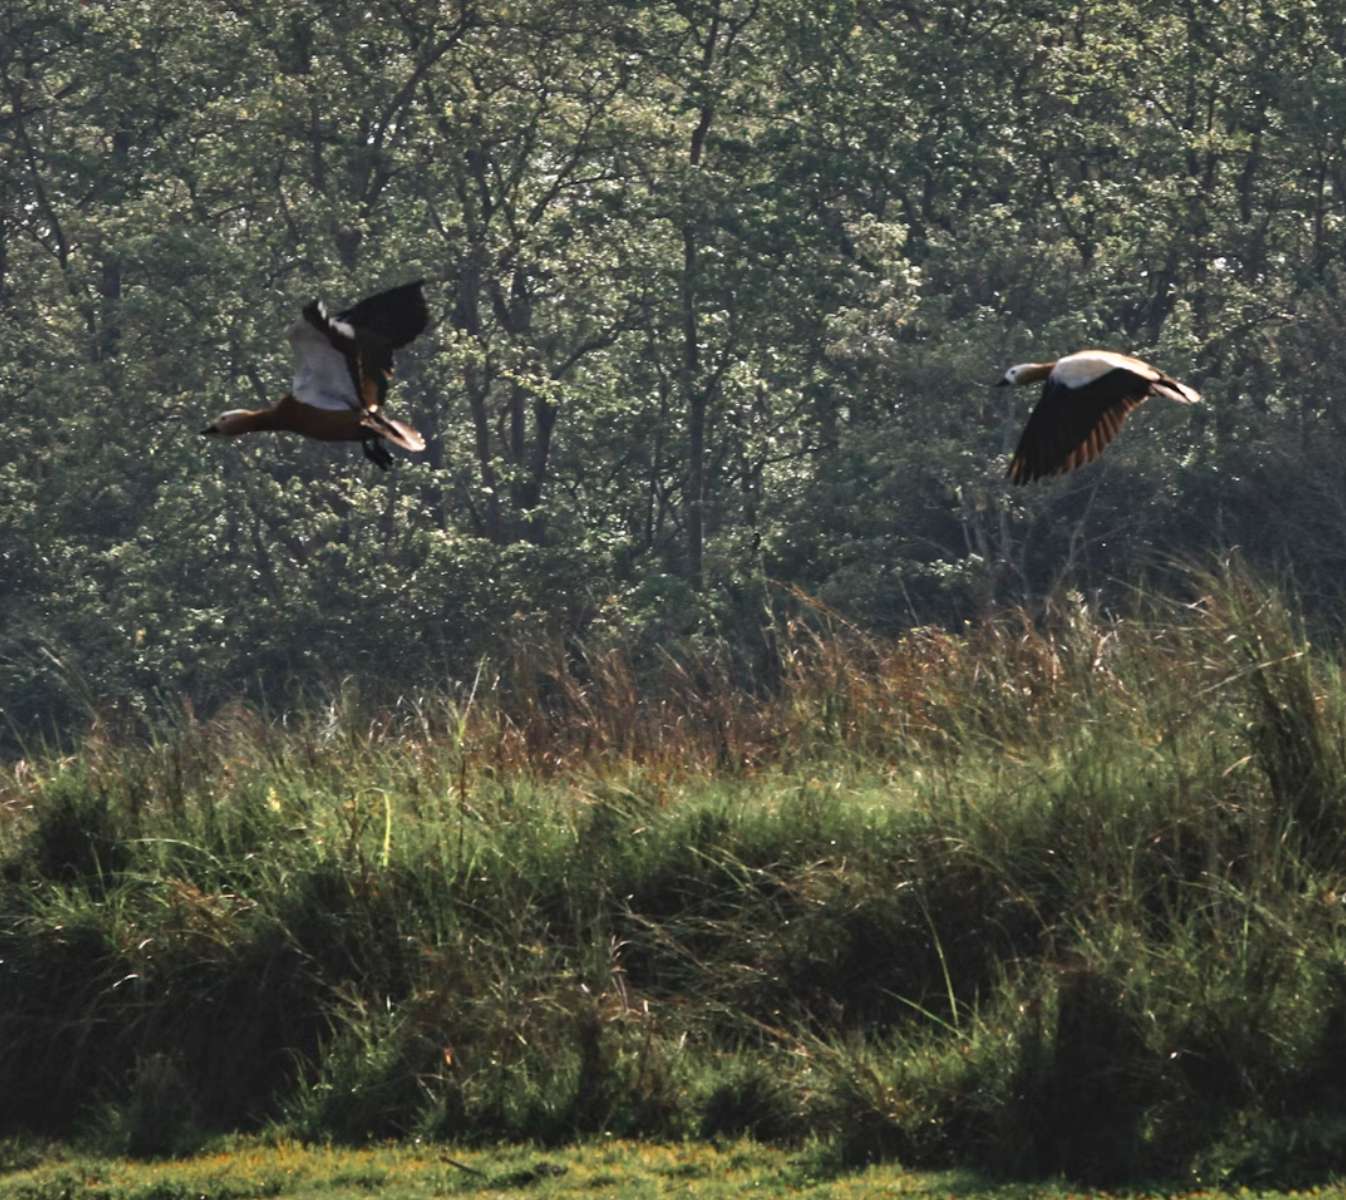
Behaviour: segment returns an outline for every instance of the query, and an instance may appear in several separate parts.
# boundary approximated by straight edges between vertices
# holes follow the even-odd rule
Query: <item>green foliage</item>
[[[131,861],[122,824],[115,816],[108,796],[91,788],[90,783],[75,771],[57,775],[45,792],[46,803],[38,820],[28,835],[23,855],[14,865],[14,872],[20,873],[27,868],[39,879],[62,883],[82,883],[96,892],[104,889]]]
[[[788,1077],[777,1061],[743,1055],[738,1062],[712,1076],[714,1085],[702,1103],[702,1116],[698,1133],[703,1138],[730,1137],[749,1137],[761,1143],[792,1144],[804,1140],[809,1135],[809,1116],[788,1083]]]
[[[206,1131],[270,1120],[307,1138],[360,1142],[392,1136],[561,1143],[590,1134],[820,1139],[842,1165],[886,1159],[1109,1182],[1161,1176],[1203,1183],[1317,1177],[1340,1168],[1346,1004],[1342,794],[1346,699],[1336,655],[1309,646],[1286,601],[1230,567],[1192,575],[1190,601],[1146,601],[1127,619],[1107,619],[1074,597],[1039,625],[1016,613],[965,631],[881,641],[818,619],[780,628],[772,692],[731,691],[714,657],[670,663],[667,684],[642,692],[617,645],[571,655],[526,642],[509,682],[383,710],[350,693],[279,724],[238,708],[208,723],[175,716],[152,743],[91,738],[76,759],[28,760],[4,776],[0,833],[0,1118],[61,1133],[85,1123],[105,1142],[144,1156],[180,1151]],[[72,802],[122,855],[113,871],[68,832]]]
[[[1342,247],[1343,51],[1326,10],[1295,2],[1242,13],[1160,4],[909,5],[898,20],[872,3],[627,5],[582,12],[554,2],[366,6],[359,21],[264,0],[243,14],[194,0],[175,9],[44,0],[0,17],[0,305],[9,335],[0,351],[6,442],[0,450],[0,702],[9,752],[72,736],[90,723],[142,725],[170,696],[208,713],[241,694],[278,708],[347,677],[392,692],[470,679],[482,654],[500,655],[520,621],[590,644],[616,626],[658,647],[717,631],[745,644],[734,674],[751,678],[761,664],[762,578],[800,585],[869,630],[956,623],[1006,601],[1036,605],[1066,585],[1113,600],[1140,565],[1239,544],[1254,561],[1293,565],[1310,606],[1328,609],[1340,594],[1339,270]],[[394,403],[429,439],[427,455],[377,479],[344,448],[276,438],[206,446],[194,433],[214,411],[275,397],[288,377],[283,330],[314,294],[338,302],[417,274],[428,277],[433,329],[403,355]],[[1052,355],[1093,342],[1148,354],[1207,393],[1208,407],[1143,411],[1095,469],[1024,493],[996,482],[1025,406],[986,387],[1008,360]]]
[[[1330,8],[1292,1],[1240,9],[1155,3],[806,5],[795,2],[367,4],[361,11],[39,0],[0,13],[0,598],[0,750],[0,1120],[69,1123],[101,1103],[116,1138],[148,1154],[189,1145],[195,1128],[280,1119],[354,1140],[407,1131],[559,1139],[586,1132],[826,1134],[848,1160],[888,1154],[1106,1177],[1151,1170],[1254,1177],[1301,1138],[1322,1170],[1337,1162],[1343,1010],[1338,975],[1346,696],[1335,656],[1309,647],[1342,598],[1340,260],[1346,236],[1346,55]],[[213,412],[274,397],[286,385],[285,324],[315,294],[335,303],[423,274],[433,328],[399,359],[398,411],[427,433],[427,454],[377,478],[344,448],[275,438],[206,446],[193,433]],[[1201,388],[1207,406],[1142,410],[1098,466],[1047,486],[1013,491],[995,478],[1025,409],[986,387],[1005,364],[1089,344],[1136,350]],[[1193,579],[1167,564],[1231,547],[1291,574],[1304,615],[1234,571]],[[1138,572],[1185,604],[1129,599]]]
[[[954,1195],[972,1200],[1066,1200],[1076,1192],[1061,1183],[1000,1184],[970,1171],[916,1172],[891,1164],[839,1172],[810,1151],[785,1150],[743,1141],[720,1142],[640,1143],[605,1137],[541,1153],[533,1146],[501,1146],[481,1149],[412,1144],[351,1148],[306,1144],[275,1138],[234,1138],[194,1157],[174,1162],[140,1162],[90,1155],[52,1155],[47,1161],[21,1167],[3,1182],[4,1194],[28,1200],[193,1200],[199,1196],[260,1197],[283,1195],[309,1200],[356,1200],[374,1193],[412,1200],[443,1195],[561,1197],[609,1193],[643,1198],[685,1195],[690,1190],[710,1200],[724,1200],[745,1194],[832,1200],[878,1194]],[[1275,1200],[1297,1193],[1261,1190],[1246,1195]],[[1222,1192],[1183,1193],[1213,1198]]]
[[[196,1098],[192,1083],[185,1075],[180,1061],[168,1053],[156,1053],[137,1061],[122,1098],[102,1115],[102,1140],[106,1143],[108,1152],[136,1158],[173,1157],[189,1154],[199,1149],[204,1141],[196,1122]]]

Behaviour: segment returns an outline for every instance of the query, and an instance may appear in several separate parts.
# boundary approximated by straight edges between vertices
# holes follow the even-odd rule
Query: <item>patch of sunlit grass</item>
[[[997,1184],[967,1171],[909,1172],[892,1163],[839,1172],[823,1165],[814,1151],[788,1152],[749,1142],[665,1144],[604,1139],[546,1152],[522,1146],[484,1150],[425,1144],[345,1149],[292,1142],[235,1139],[230,1146],[184,1160],[145,1163],[118,1159],[72,1158],[0,1176],[0,1197],[28,1200],[139,1200],[284,1197],[288,1200],[345,1200],[375,1195],[391,1200],[454,1195],[482,1198],[527,1196],[565,1198],[607,1195],[628,1200],[692,1195],[713,1200],[743,1197],[806,1197],[815,1200],[876,1200],[883,1197],[959,1197],[968,1200],[1064,1200],[1115,1193],[1073,1191],[1062,1185]],[[1206,1191],[1148,1193],[1133,1190],[1114,1194],[1139,1200],[1152,1194],[1170,1200],[1214,1200],[1226,1194]],[[1240,1197],[1334,1196],[1346,1193],[1326,1187],[1303,1192],[1242,1191]]]

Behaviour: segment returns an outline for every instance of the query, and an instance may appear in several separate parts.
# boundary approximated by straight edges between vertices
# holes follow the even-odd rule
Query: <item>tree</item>
[[[758,634],[764,576],[803,586],[872,629],[947,621],[1070,586],[1109,597],[1156,555],[1197,555],[1236,541],[1253,562],[1292,562],[1306,591],[1325,598],[1339,587],[1330,513],[1342,510],[1340,258],[1346,237],[1346,40],[1329,10],[1296,0],[1258,0],[1228,11],[1178,0],[1036,4],[764,0],[640,0],[623,4],[371,1],[357,13],[313,7],[36,0],[0,13],[0,372],[7,437],[0,449],[0,689],[9,722],[74,728],[94,704],[146,709],[162,694],[210,704],[244,691],[279,697],[346,674],[395,691],[465,673],[521,624],[580,639],[599,627],[654,644],[720,632],[747,646]],[[393,403],[429,435],[429,453],[379,477],[343,448],[275,438],[207,447],[194,434],[215,411],[275,398],[289,380],[285,326],[316,295],[336,304],[423,275],[435,320],[401,358]],[[989,390],[1006,364],[1092,344],[1140,352],[1207,393],[1202,410],[1143,409],[1097,465],[1066,480],[1015,491],[998,477],[1031,400]]]

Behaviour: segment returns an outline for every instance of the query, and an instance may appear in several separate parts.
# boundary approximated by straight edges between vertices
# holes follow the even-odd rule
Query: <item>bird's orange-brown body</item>
[[[316,301],[305,307],[302,318],[289,332],[297,363],[292,390],[268,408],[232,410],[222,414],[201,432],[219,436],[235,436],[257,432],[291,432],[321,441],[360,441],[367,456],[382,468],[393,462],[384,442],[415,453],[425,450],[425,441],[416,430],[383,414],[382,407],[392,376],[392,352],[414,340],[429,322],[420,281],[371,296],[334,318]]]
[[[343,411],[316,408],[298,401],[292,394],[286,394],[271,407],[255,410],[238,410],[230,414],[228,433],[235,434],[258,432],[293,432],[316,440],[331,441],[361,441],[373,435],[386,436],[392,431],[402,432],[404,441],[420,441],[419,437],[401,423],[376,413],[361,412],[353,409]]]

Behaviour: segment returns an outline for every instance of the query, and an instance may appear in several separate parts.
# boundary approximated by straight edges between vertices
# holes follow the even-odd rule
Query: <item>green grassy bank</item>
[[[562,1145],[578,1137],[751,1139],[788,1146],[810,1141],[839,1168],[882,1161],[1104,1183],[1164,1177],[1197,1185],[1319,1182],[1346,1168],[1346,703],[1337,653],[1313,649],[1282,599],[1234,572],[1193,577],[1191,595],[1106,622],[1073,600],[1034,622],[1017,613],[954,636],[929,630],[879,644],[816,612],[780,627],[771,689],[739,691],[713,651],[635,667],[615,649],[531,650],[469,691],[373,710],[350,695],[282,720],[238,708],[205,721],[180,713],[146,741],[98,725],[75,754],[34,753],[0,775],[0,1126],[32,1136],[80,1136],[136,1156],[189,1151],[210,1131],[267,1126],[298,1138],[354,1143],[389,1137]]]
[[[348,1200],[377,1196],[384,1200],[412,1200],[449,1195],[484,1200],[511,1197],[565,1198],[607,1196],[628,1200],[693,1196],[708,1200],[801,1197],[811,1200],[919,1200],[1081,1200],[1081,1193],[1060,1180],[1041,1184],[996,1182],[965,1170],[913,1172],[891,1163],[837,1170],[810,1151],[798,1152],[747,1142],[671,1144],[602,1139],[546,1150],[523,1146],[447,1150],[435,1145],[382,1145],[360,1148],[304,1145],[284,1140],[239,1139],[185,1159],[147,1161],[61,1154],[39,1165],[19,1165],[0,1175],[0,1199],[26,1200],[246,1200],[275,1197],[285,1200]],[[1105,1194],[1118,1200],[1213,1200],[1225,1192],[1140,1188]],[[1346,1189],[1325,1186],[1303,1191],[1245,1190],[1241,1200],[1274,1200],[1290,1196],[1340,1200]]]

